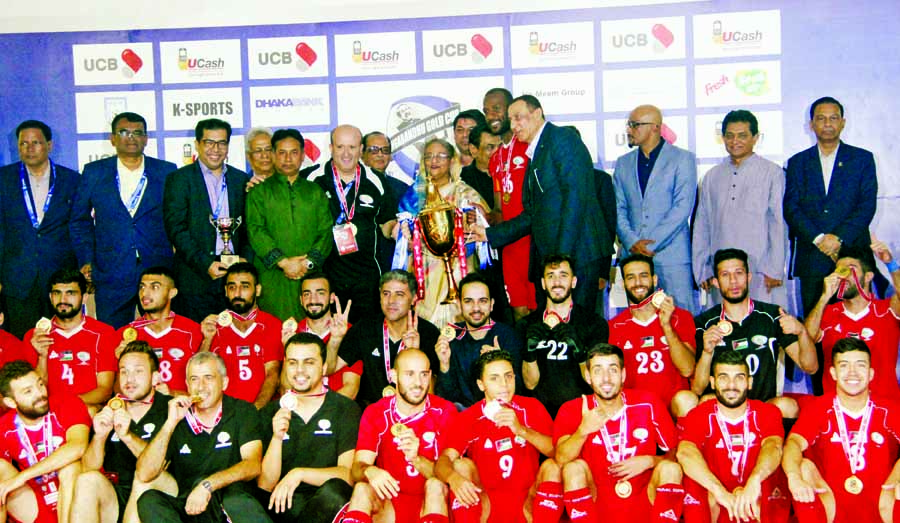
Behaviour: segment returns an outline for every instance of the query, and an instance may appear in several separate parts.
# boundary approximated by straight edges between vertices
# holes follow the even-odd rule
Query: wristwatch
[[[315,264],[314,263],[312,260],[308,259],[306,260],[308,270],[312,270],[313,269]]]
[[[209,480],[205,480],[201,482],[201,486],[203,487],[211,493],[212,493],[213,489],[211,484]]]

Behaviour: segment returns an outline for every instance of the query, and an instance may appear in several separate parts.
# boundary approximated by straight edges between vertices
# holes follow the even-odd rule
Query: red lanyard
[[[392,383],[390,376],[391,363],[390,348],[390,341],[387,322],[386,318],[383,323],[383,355],[385,366],[386,375],[388,383]],[[405,349],[404,342],[401,340],[398,350],[398,354]]]
[[[354,193],[352,204],[348,209],[346,194],[349,190],[349,186],[345,192],[337,170],[332,160],[332,167],[335,190],[341,207],[343,220],[339,217],[337,223],[349,223],[353,218],[355,214],[355,208],[360,189],[361,171],[360,167],[357,163],[355,179],[353,183]]]

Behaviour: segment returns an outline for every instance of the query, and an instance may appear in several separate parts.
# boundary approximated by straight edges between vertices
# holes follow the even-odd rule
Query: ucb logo
[[[613,46],[618,48],[625,47],[633,48],[636,47],[645,47],[648,43],[647,35],[643,32],[638,34],[625,34],[613,35],[612,40]]]
[[[100,153],[98,154],[89,154],[87,158],[87,162],[91,162],[111,157],[113,155],[105,153]]]
[[[278,51],[268,52],[269,53],[264,52],[258,53],[258,61],[260,65],[275,65],[290,64],[292,60],[291,52],[287,51],[281,52]]]
[[[442,57],[467,56],[468,52],[468,45],[464,43],[451,43],[447,44],[435,44],[433,47],[434,56],[439,58]]]
[[[86,58],[84,61],[84,69],[89,72],[98,71],[114,71],[118,69],[118,60],[115,58]]]

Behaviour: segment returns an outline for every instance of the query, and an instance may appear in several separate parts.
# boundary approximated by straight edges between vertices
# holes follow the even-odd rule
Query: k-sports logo
[[[469,55],[474,63],[478,64],[483,62],[493,51],[493,46],[489,40],[482,34],[476,32],[470,39],[468,44],[464,42],[436,43],[433,46],[433,55],[437,58],[448,58],[459,57]]]
[[[675,38],[673,33],[663,24],[658,23],[653,25],[649,33],[643,32],[635,33],[617,34],[612,36],[612,45],[617,48],[642,48],[652,44],[655,53],[663,53],[671,46]]]
[[[120,58],[110,57],[84,58],[83,62],[84,70],[88,72],[97,72],[121,70],[122,74],[125,78],[132,78],[144,66],[142,58],[133,49],[127,48],[121,52]],[[118,63],[120,59],[122,64]]]
[[[262,66],[275,65],[289,65],[294,62],[298,70],[302,71],[306,71],[315,64],[318,58],[317,54],[312,47],[305,42],[301,41],[295,45],[293,53],[285,50],[281,51],[262,51],[257,54],[257,63]],[[294,55],[296,55],[296,62],[294,56]]]
[[[232,115],[234,112],[232,101],[219,101],[217,102],[189,102],[185,103],[179,102],[172,103],[172,116],[177,117],[184,117],[199,116],[203,117],[222,116]]]
[[[752,47],[761,44],[763,37],[762,31],[758,29],[750,32],[737,30],[728,30],[728,28],[723,28],[723,24],[721,20],[716,20],[713,22],[712,35],[712,39],[715,44],[738,47]]]
[[[213,59],[202,57],[191,57],[188,52],[187,48],[182,47],[178,49],[178,63],[179,69],[190,72],[194,72],[203,74],[212,73],[217,73],[223,71],[225,67],[225,61],[221,57]]]
[[[569,56],[574,55],[577,50],[577,43],[573,40],[568,42],[546,41],[541,40],[537,31],[531,31],[529,34],[529,53],[541,56]]]
[[[393,64],[398,63],[400,59],[400,53],[396,50],[391,51],[369,50],[364,50],[360,40],[353,41],[353,49],[352,60],[357,63],[386,64]]]

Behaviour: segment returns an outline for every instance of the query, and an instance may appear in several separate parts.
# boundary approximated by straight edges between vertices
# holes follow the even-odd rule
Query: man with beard
[[[121,392],[93,417],[93,436],[82,459],[83,472],[79,475],[75,487],[75,498],[78,502],[72,509],[72,521],[94,523],[139,523],[136,503],[140,495],[149,488],[175,493],[177,486],[169,473],[162,473],[153,484],[147,485],[134,481],[134,472],[138,457],[166,420],[169,397],[153,389],[159,382],[159,360],[150,345],[143,341],[134,341],[127,345],[119,358],[119,381]]]
[[[85,315],[82,309],[82,302],[87,286],[84,276],[76,269],[63,269],[50,276],[50,301],[55,313],[49,324],[43,319],[25,335],[24,342],[31,345],[37,353],[36,369],[46,381],[50,393],[57,396],[76,395],[95,413],[112,395],[116,369],[115,342],[115,331],[108,325]]]
[[[694,333],[695,329],[693,318],[689,311],[675,306],[672,298],[657,290],[658,279],[654,271],[654,258],[639,254],[630,254],[619,263],[629,308],[611,320],[609,343],[622,349],[625,357],[625,387],[640,389],[652,392],[677,416],[682,415],[677,401],[673,402],[678,392],[690,389],[687,379],[693,373],[695,361]]]
[[[261,467],[263,429],[257,410],[248,402],[222,395],[229,382],[224,362],[218,355],[208,352],[199,352],[189,359],[186,372],[190,397],[179,396],[169,400],[167,416],[164,424],[138,458],[134,477],[145,484],[154,481],[165,469],[171,473],[178,485],[178,497],[158,490],[148,490],[138,498],[138,511],[141,522],[186,522],[191,521],[245,523],[272,522],[264,510],[249,490],[248,482],[257,478]]]
[[[351,475],[356,483],[344,521],[348,523],[370,523],[376,513],[376,519],[398,523],[437,522],[438,519],[419,519],[428,498],[427,514],[435,503],[445,503],[446,488],[434,479],[434,467],[442,449],[438,437],[448,429],[456,411],[452,403],[428,393],[431,382],[430,360],[420,349],[404,350],[398,355],[391,373],[393,382],[397,383],[397,394],[380,400],[366,408],[363,414]]]
[[[842,338],[854,337],[864,340],[871,351],[871,367],[876,373],[870,385],[873,393],[892,398],[900,398],[900,388],[895,374],[900,338],[900,296],[896,292],[892,298],[879,300],[872,294],[872,283],[875,270],[868,260],[871,255],[851,246],[841,248],[835,272],[825,278],[823,293],[806,320],[807,331],[822,345],[825,361],[830,360],[833,347]],[[892,277],[895,290],[900,288],[900,269],[888,247],[884,242],[876,240],[871,247],[873,253],[886,264]],[[834,393],[836,384],[833,376],[823,376],[823,389],[826,394]],[[839,298],[838,303],[828,304],[835,295]]]
[[[83,402],[73,395],[57,393],[50,402],[44,381],[29,363],[20,360],[7,363],[0,371],[0,392],[4,406],[10,409],[0,420],[0,519],[5,520],[9,515],[19,521],[32,521],[40,523],[68,523],[76,478],[80,470],[80,460],[87,446],[91,420]]]
[[[326,349],[324,342],[316,334],[301,333],[293,335],[286,343],[284,377],[289,387],[278,403],[272,402],[259,413],[264,421],[264,440],[268,444],[257,483],[262,490],[271,493],[267,498],[268,511],[275,521],[319,523],[330,523],[351,496],[350,473],[359,426],[360,408],[351,400],[326,389],[323,383]]]
[[[346,308],[342,309],[339,300],[331,291],[331,280],[322,272],[313,272],[305,275],[301,280],[300,300],[305,316],[297,325],[293,332],[283,332],[283,337],[303,332],[315,334],[326,344],[329,354],[336,355],[342,341],[351,325],[347,320],[347,314],[352,305],[348,302]],[[363,364],[361,360],[352,365],[344,367],[323,378],[323,383],[331,390],[352,399],[356,398],[363,369]],[[336,308],[335,314],[330,310],[333,302]]]
[[[723,303],[710,308],[695,318],[697,347],[703,347],[695,367],[691,391],[698,396],[708,393],[712,358],[719,352],[733,350],[740,352],[746,359],[754,385],[749,398],[776,404],[785,418],[797,418],[798,406],[794,399],[781,396],[784,378],[783,371],[778,368],[779,355],[777,350],[781,350],[797,364],[801,370],[810,374],[816,371],[818,365],[813,341],[802,323],[775,305],[753,300],[748,296],[751,274],[749,270],[747,253],[738,249],[725,249],[715,252],[714,259],[716,278],[713,282],[722,296]]]
[[[330,147],[332,158],[309,173],[307,179],[320,187],[328,198],[331,215],[334,220],[332,230],[334,241],[330,255],[324,267],[334,285],[333,291],[345,304],[351,300],[357,305],[349,320],[355,324],[364,313],[374,310],[377,306],[376,286],[379,278],[386,267],[382,267],[377,250],[378,244],[385,237],[381,227],[395,219],[397,208],[390,203],[395,201],[388,195],[382,178],[369,170],[359,162],[362,143],[361,132],[355,126],[341,125],[332,130]]]
[[[185,368],[188,360],[199,349],[203,339],[200,325],[186,317],[174,313],[171,309],[172,300],[178,293],[172,271],[164,266],[148,268],[141,274],[138,295],[144,313],[142,317],[119,329],[117,339],[121,340],[116,350],[118,356],[129,341],[137,340],[146,341],[154,350],[159,360],[160,381],[156,387],[162,393],[172,395],[186,395]]]
[[[598,343],[588,350],[584,375],[593,393],[574,399],[562,406],[554,424],[555,460],[562,469],[565,503],[572,523],[598,521],[602,512],[604,521],[620,522],[635,521],[679,521],[684,494],[681,468],[673,461],[676,433],[668,412],[654,394],[636,389],[622,390],[626,375],[622,349],[605,343]],[[666,457],[659,455],[659,451],[666,452]]]
[[[429,357],[430,369],[439,365],[435,349],[439,333],[434,325],[418,316],[411,308],[416,295],[417,283],[412,274],[402,270],[392,270],[382,275],[379,287],[381,295],[381,314],[365,317],[350,329],[340,346],[334,366],[329,361],[328,370],[337,369],[363,361],[363,373],[357,385],[351,382],[357,379],[354,375],[344,377],[360,390],[355,401],[364,407],[376,402],[385,395],[396,393],[390,371],[398,353],[406,349],[419,349]]]
[[[441,333],[435,349],[439,360],[439,371],[436,377],[435,394],[466,408],[483,398],[476,384],[476,377],[473,373],[473,365],[483,352],[502,348],[512,355],[514,368],[521,368],[522,358],[522,342],[513,329],[504,323],[496,323],[491,317],[494,304],[487,280],[477,272],[471,272],[459,282],[459,298],[461,314],[464,320],[462,324],[449,324],[452,334],[446,329]],[[517,387],[522,386],[521,379],[517,377]]]
[[[258,281],[258,271],[251,263],[241,262],[229,267],[225,279],[225,294],[230,304],[229,309],[217,315],[211,315],[204,319],[201,325],[204,337],[201,349],[216,353],[224,360],[228,375],[232,376],[227,392],[229,396],[250,402],[260,409],[269,403],[278,386],[282,360],[284,355],[281,339],[281,321],[257,307],[257,300],[263,288]]]
[[[685,501],[684,513],[686,521],[710,521],[724,523],[731,521],[787,521],[789,506],[779,515],[772,497],[776,477],[782,476],[779,468],[784,437],[780,411],[774,406],[755,400],[747,400],[753,381],[746,361],[738,351],[723,351],[716,355],[712,364],[711,384],[717,400],[703,402],[679,423],[680,437],[677,453],[678,460],[690,481],[686,481],[686,490],[697,503]]]
[[[868,387],[877,373],[870,365],[870,351],[863,340],[855,338],[843,338],[835,343],[831,356],[832,360],[829,372],[836,383],[836,393],[821,396],[804,408],[784,446],[782,463],[794,501],[794,510],[799,523],[898,521],[900,506],[896,501],[900,492],[900,464],[898,454],[900,417],[894,400],[874,394]]]
[[[562,255],[551,255],[544,259],[542,285],[547,297],[543,308],[531,313],[516,326],[526,341],[526,351],[523,356],[523,383],[554,417],[562,404],[589,390],[583,378],[584,355],[588,347],[600,342],[606,342],[609,336],[607,322],[589,309],[574,303],[572,295],[573,290],[579,282],[573,271],[574,264],[569,256]]]

